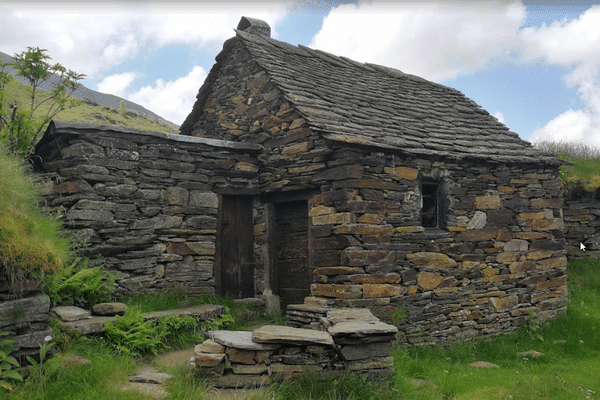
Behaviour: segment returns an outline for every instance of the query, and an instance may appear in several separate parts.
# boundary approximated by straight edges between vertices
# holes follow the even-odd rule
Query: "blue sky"
[[[344,1],[264,2],[168,2],[127,1],[79,3],[73,2],[45,2],[11,3],[0,0],[0,51],[13,55],[31,45],[46,48],[53,60],[87,76],[83,83],[93,89],[127,98],[180,125],[190,111],[199,88],[212,67],[224,41],[232,36],[241,16],[255,17],[269,22],[274,38],[296,45],[300,44],[357,60],[390,66],[460,90],[526,140],[545,140],[578,142],[600,147],[600,2],[566,1],[501,2],[445,1],[348,2]]]

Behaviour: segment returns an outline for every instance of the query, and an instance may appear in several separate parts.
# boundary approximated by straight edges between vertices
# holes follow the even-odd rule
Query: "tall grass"
[[[565,155],[580,159],[589,159],[600,158],[600,149],[596,147],[582,143],[563,142],[556,142],[543,140],[532,143],[535,148],[553,153],[557,155]]]
[[[0,265],[13,283],[17,284],[32,274],[49,273],[56,271],[71,254],[70,242],[62,235],[58,221],[50,215],[43,212],[39,207],[40,197],[34,177],[30,174],[24,161],[12,155],[0,143]]]
[[[540,141],[533,144],[535,148],[542,150],[551,152],[563,159],[571,162],[574,165],[565,165],[560,167],[560,176],[563,183],[563,187],[568,190],[578,190],[582,189],[589,192],[592,192],[600,188],[600,149],[589,145],[577,143]]]

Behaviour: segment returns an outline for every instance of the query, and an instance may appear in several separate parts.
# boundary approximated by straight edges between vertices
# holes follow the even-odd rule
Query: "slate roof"
[[[374,64],[358,62],[300,45],[295,46],[267,37],[236,30],[236,34],[254,59],[268,74],[281,90],[286,98],[302,115],[313,129],[320,131],[325,138],[336,141],[362,144],[381,148],[398,150],[415,155],[448,157],[452,159],[476,159],[502,163],[539,163],[558,166],[565,163],[551,154],[537,150],[459,91],[395,69]]]

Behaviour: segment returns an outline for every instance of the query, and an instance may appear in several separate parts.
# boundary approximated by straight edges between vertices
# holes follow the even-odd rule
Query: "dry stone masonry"
[[[256,186],[256,145],[201,139],[97,125],[86,126],[70,123],[64,128],[57,122],[50,125],[48,133],[38,146],[38,154],[44,162],[45,198],[48,206],[63,210],[64,227],[86,244],[90,254],[103,256],[107,269],[119,277],[116,296],[173,290],[192,292],[196,295],[215,292],[215,280],[213,270],[219,187],[229,187],[239,191],[250,190]],[[54,134],[58,125],[61,135]]]
[[[563,208],[565,223],[565,237],[567,243],[565,247],[569,256],[578,257],[587,257],[600,258],[600,188],[591,193],[585,191],[581,190],[572,190],[566,197]],[[584,244],[585,250],[581,249],[581,244]]]
[[[251,332],[237,331],[215,331],[210,333],[211,338],[196,347],[192,359],[199,372],[210,377],[213,384],[218,387],[232,387],[261,386],[277,378],[295,376],[302,373],[334,374],[346,371],[363,374],[378,379],[387,379],[393,376],[393,360],[390,354],[392,343],[398,330],[395,326],[382,323],[367,310],[355,309],[324,309],[323,325],[318,326],[321,330],[305,329],[283,326],[265,325]]]
[[[456,90],[390,68],[358,62],[301,46],[297,47],[269,38],[267,28],[242,31],[252,20],[248,18],[225,44],[178,136],[104,126],[54,122],[36,149],[37,168],[47,180],[45,199],[51,207],[63,209],[65,227],[87,242],[90,253],[104,255],[108,268],[119,275],[117,295],[185,289],[189,294],[215,293],[241,297],[262,296],[277,309],[309,313],[289,305],[368,308],[400,325],[400,343],[438,343],[498,334],[520,327],[533,311],[543,320],[566,312],[566,256],[579,229],[594,250],[595,212],[579,212],[576,204],[563,213],[564,202],[558,167],[564,162],[534,148]],[[312,316],[298,315],[314,325],[328,318],[326,313],[315,311]]]

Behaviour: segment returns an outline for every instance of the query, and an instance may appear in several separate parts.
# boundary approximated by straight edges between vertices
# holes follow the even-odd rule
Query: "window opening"
[[[421,222],[423,227],[430,228],[437,228],[439,225],[439,185],[431,183],[422,183],[422,199]]]

